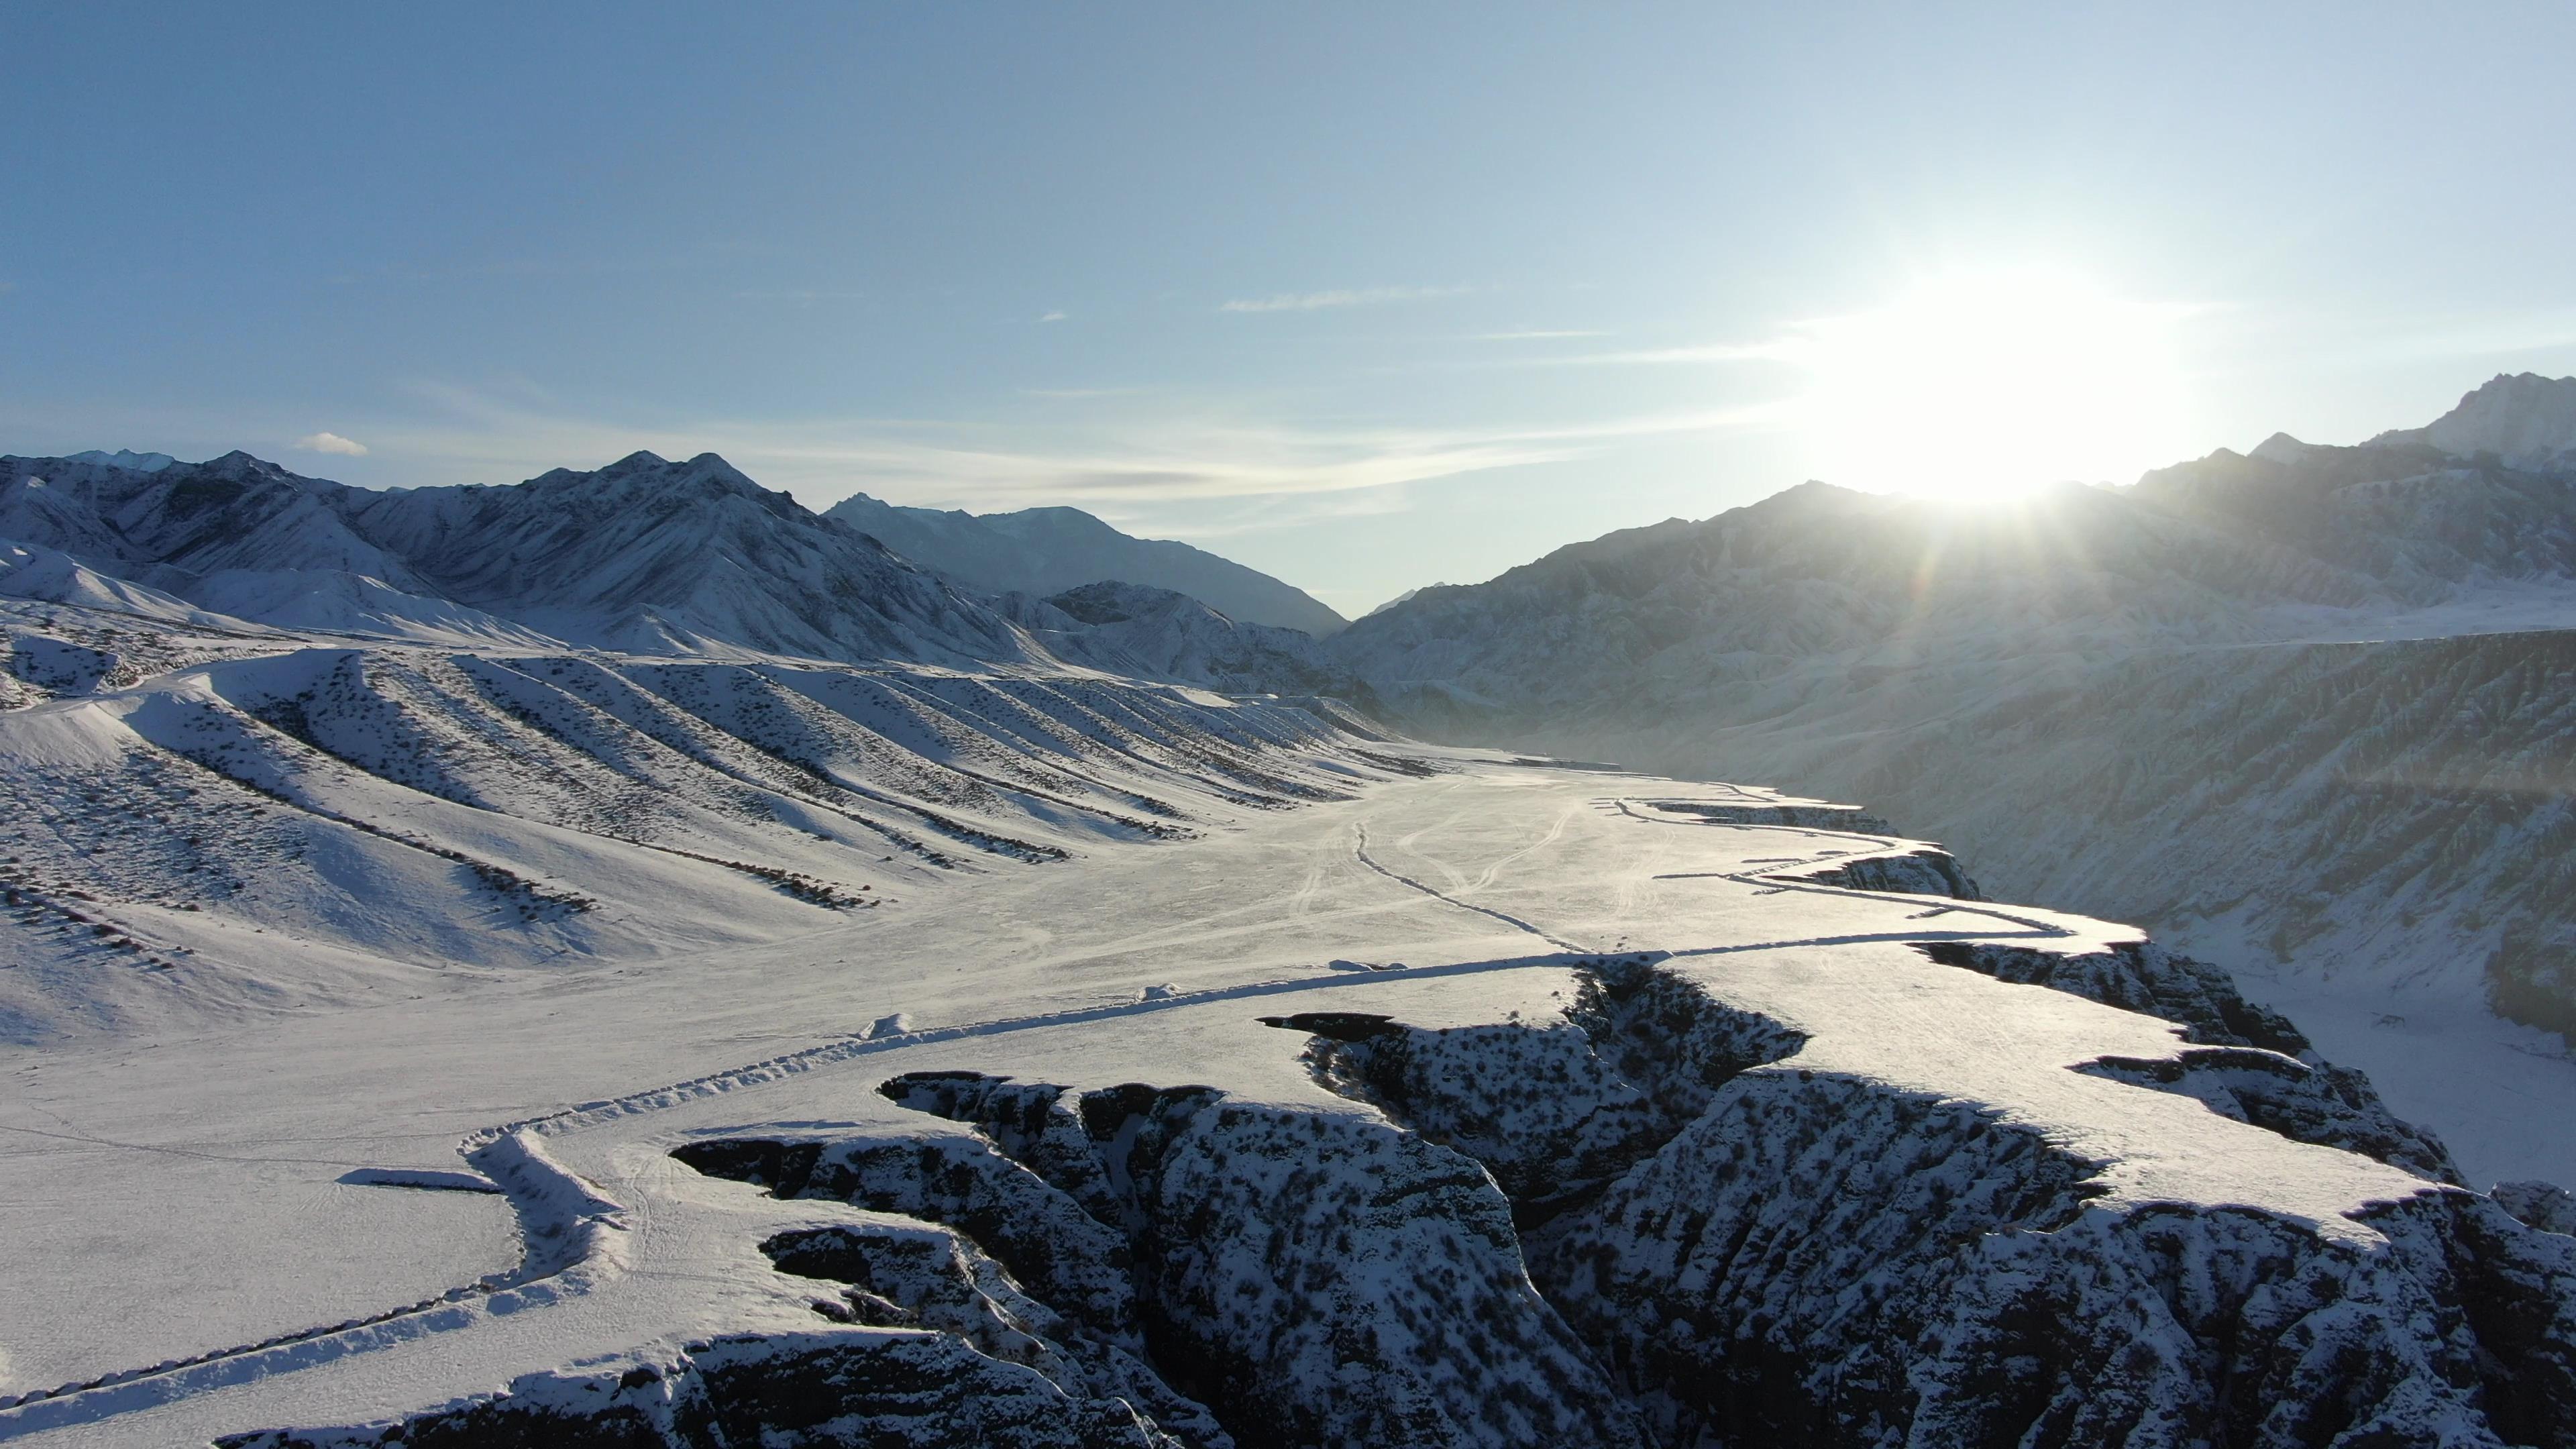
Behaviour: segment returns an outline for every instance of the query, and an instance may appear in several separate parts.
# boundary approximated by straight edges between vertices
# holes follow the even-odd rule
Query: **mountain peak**
[[[215,477],[238,482],[251,477],[292,481],[300,476],[283,466],[240,449],[235,449],[197,466]]]
[[[2252,450],[2248,456],[2262,461],[2286,465],[2298,462],[2314,450],[2316,446],[2303,442],[2285,431],[2277,431]]]
[[[2370,440],[2372,447],[2422,442],[2460,459],[2490,452],[2514,468],[2537,471],[2576,467],[2576,377],[2550,378],[2535,373],[2499,374],[2464,396],[2454,408],[2423,428],[2386,432]]]

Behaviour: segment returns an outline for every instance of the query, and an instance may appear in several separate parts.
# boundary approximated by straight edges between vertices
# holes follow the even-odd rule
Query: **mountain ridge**
[[[941,663],[1028,663],[1029,643],[1010,622],[927,571],[761,487],[712,452],[678,463],[639,451],[598,470],[555,469],[523,483],[377,491],[307,477],[238,450],[198,464],[176,463],[146,471],[69,459],[0,458],[0,536],[45,546],[169,593],[234,603],[280,595],[343,601],[338,617],[300,617],[298,623],[391,630],[462,607],[475,618],[494,617],[565,642],[658,652],[747,651],[843,660],[888,658]]]

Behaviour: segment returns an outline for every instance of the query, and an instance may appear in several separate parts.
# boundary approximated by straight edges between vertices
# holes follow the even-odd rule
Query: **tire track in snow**
[[[1354,853],[1357,860],[1380,875],[1458,909],[1486,916],[1546,941],[1566,951],[1584,954],[1601,954],[1551,935],[1532,923],[1486,907],[1463,901],[1384,866],[1367,853],[1367,824],[1363,821],[1355,825]]]
[[[1234,1000],[1368,985],[1383,976],[1325,973],[926,1030],[867,1030],[779,1056],[676,1083],[481,1129],[460,1142],[459,1154],[502,1188],[519,1219],[524,1258],[518,1267],[398,1308],[19,1395],[0,1401],[0,1441],[152,1408],[178,1399],[470,1326],[493,1312],[514,1311],[590,1290],[622,1270],[628,1209],[544,1154],[541,1138],[773,1082],[859,1057],[927,1044],[1075,1025]],[[1572,963],[1602,955],[1577,949],[1570,955],[1542,955],[1406,969],[1402,977],[1444,977]]]

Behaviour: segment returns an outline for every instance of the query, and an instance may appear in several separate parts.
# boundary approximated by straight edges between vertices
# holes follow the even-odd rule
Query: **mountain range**
[[[0,540],[65,556],[59,568],[14,570],[7,588],[64,602],[120,590],[163,611],[202,612],[251,625],[426,642],[568,645],[655,654],[1044,667],[1065,659],[1130,676],[1254,686],[1268,678],[1297,693],[1366,694],[1366,686],[1324,662],[1306,634],[1234,619],[1150,584],[1125,581],[1119,630],[1093,607],[1089,623],[1028,594],[1061,592],[1023,583],[1011,603],[892,552],[874,538],[758,485],[712,453],[677,462],[640,452],[596,471],[555,470],[518,485],[375,491],[304,477],[239,451],[196,465],[153,455],[91,453],[67,458],[0,457]],[[1093,520],[1078,534],[1089,548],[1105,533],[1160,561],[1180,549],[1184,568],[1223,563],[1182,547],[1125,538]],[[1131,621],[1155,610],[1173,637],[1149,640]],[[1226,564],[1235,583],[1264,577]],[[1111,581],[1073,568],[1079,583]]]

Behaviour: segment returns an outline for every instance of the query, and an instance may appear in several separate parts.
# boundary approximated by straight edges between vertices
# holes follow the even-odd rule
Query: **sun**
[[[1945,276],[1920,283],[1882,310],[1806,324],[1796,351],[1812,375],[1799,411],[1813,475],[1848,487],[1972,500],[2011,497],[2056,481],[2130,481],[2146,468],[2180,460],[2188,446],[2187,390],[2174,336],[2185,307],[2121,300],[2068,270],[2029,268]]]

